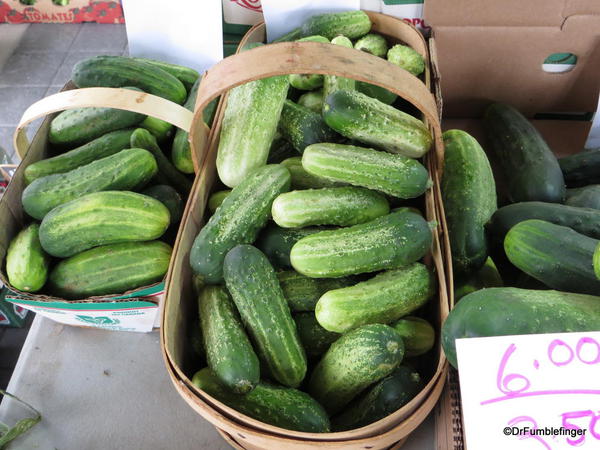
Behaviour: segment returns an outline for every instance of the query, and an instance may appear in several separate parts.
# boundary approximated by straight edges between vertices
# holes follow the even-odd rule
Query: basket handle
[[[402,97],[411,103],[423,113],[433,130],[434,138],[441,144],[441,128],[435,99],[421,80],[397,66],[370,54],[341,46],[314,42],[287,42],[262,46],[225,58],[206,72],[199,87],[193,123],[190,133],[190,140],[192,147],[203,151],[192,151],[192,156],[197,159],[206,149],[201,146],[206,142],[205,131],[198,124],[202,124],[202,111],[215,98],[235,87],[251,81],[274,76],[305,73],[331,75],[354,79],[380,86]],[[195,159],[194,164],[199,164]]]
[[[107,107],[135,112],[146,115],[155,117],[170,123],[184,130],[189,131],[193,116],[192,112],[180,105],[160,97],[143,92],[120,88],[93,87],[89,88],[67,90],[44,98],[30,106],[23,114],[14,134],[14,146],[19,156],[23,158],[29,147],[29,141],[25,132],[27,126],[33,121],[49,114],[69,109],[88,107]]]

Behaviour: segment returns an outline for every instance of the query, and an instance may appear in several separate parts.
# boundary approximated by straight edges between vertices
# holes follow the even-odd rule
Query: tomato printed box
[[[106,1],[74,0],[0,0],[0,23],[72,23],[87,22],[110,23],[124,23],[124,17],[121,4],[118,0]]]

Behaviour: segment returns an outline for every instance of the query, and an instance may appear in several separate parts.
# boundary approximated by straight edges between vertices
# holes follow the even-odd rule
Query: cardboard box
[[[28,310],[18,305],[13,304],[5,300],[5,298],[8,292],[8,289],[4,287],[0,287],[0,326],[21,328],[25,323],[27,318]]]
[[[17,23],[74,23],[87,22],[110,23],[124,23],[124,17],[121,4],[118,0],[104,1],[78,0],[0,0],[0,22]]]

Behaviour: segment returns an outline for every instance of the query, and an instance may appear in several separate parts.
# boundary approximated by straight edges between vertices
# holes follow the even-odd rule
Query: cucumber
[[[593,265],[595,274],[597,279],[600,280],[600,243],[596,248],[593,257]]]
[[[266,255],[274,266],[282,268],[291,268],[290,253],[293,246],[297,241],[306,236],[324,230],[318,227],[299,229],[285,229],[280,227],[273,223],[271,223],[261,232],[256,242],[256,246]]]
[[[455,303],[463,297],[470,293],[474,292],[481,289],[493,287],[504,287],[504,282],[496,266],[491,258],[488,258],[482,268],[473,274],[467,277],[459,277],[455,280],[454,295]]]
[[[317,304],[315,310],[316,317],[320,325],[329,331],[343,333],[366,324],[379,323],[390,323],[416,310],[426,303],[434,295],[436,288],[435,278],[423,264],[415,263],[399,269],[383,272],[368,280],[349,287],[329,291],[322,295]]]
[[[324,84],[324,76],[319,74],[289,74],[289,82],[292,87],[301,90],[311,90],[319,88]],[[330,43],[330,40],[320,35],[311,35],[297,40],[300,42],[313,42]]]
[[[433,140],[430,132],[422,121],[376,99],[357,91],[347,90],[337,90],[325,98],[323,109],[323,117],[327,125],[345,137],[378,147],[392,153],[398,153],[411,158],[420,158],[430,149]]]
[[[195,357],[199,358],[203,362],[206,358],[206,353],[203,342],[202,331],[200,327],[199,320],[195,320],[192,324],[189,337],[191,346]]]
[[[352,79],[330,75],[325,75],[323,83],[323,99],[328,97],[330,94],[339,89],[353,90],[356,89],[356,81]],[[332,44],[339,45],[349,48],[353,48],[352,42],[344,36],[341,35],[334,38],[331,42]],[[328,142],[327,140],[323,140],[320,142]],[[324,102],[322,102],[322,109],[324,105]]]
[[[267,161],[267,164],[278,164],[287,158],[289,158],[297,155],[298,153],[288,141],[282,137],[280,133],[276,131],[276,134],[271,144]]]
[[[479,144],[472,136],[461,130],[450,130],[443,133],[443,137],[445,148],[445,159],[442,180],[442,197],[444,204],[452,253],[452,262],[454,270],[459,274],[469,274],[482,267],[488,256],[488,247],[484,226],[488,221],[497,208],[496,187],[491,167],[485,153]]]
[[[562,203],[565,197],[565,183],[561,169],[556,158],[540,134],[533,126],[521,113],[511,106],[497,103],[489,106],[485,112],[484,124],[489,144],[501,164],[512,202],[537,201],[555,203]]]
[[[119,294],[161,281],[165,275],[169,265],[172,249],[168,244],[158,241],[149,242],[131,242],[107,245],[84,251],[58,263],[51,272],[48,281],[48,287],[51,293],[62,298],[71,300],[103,295]]]
[[[571,206],[596,209],[600,210],[600,183],[595,185],[591,185],[579,188],[567,189],[566,194],[566,199],[565,204]]]
[[[395,45],[387,51],[387,59],[390,63],[394,64],[407,71],[413,75],[418,76],[425,70],[425,61],[422,55],[410,47],[405,45],[398,44]]]
[[[506,235],[511,228],[517,224],[526,220],[537,219],[549,222],[566,227],[571,228],[577,232],[596,239],[600,239],[600,211],[589,208],[582,208],[552,203],[536,202],[523,202],[505,206],[497,210],[492,216],[487,226],[490,236],[497,243],[502,244]]]
[[[12,287],[25,292],[38,292],[45,284],[48,276],[49,258],[44,251],[40,243],[39,236],[39,224],[33,223],[19,232],[17,236],[10,242],[6,255],[6,272],[9,282]]]
[[[318,322],[313,311],[294,314],[294,318],[300,339],[308,357],[319,357],[328,350],[332,343],[342,335],[325,330]]]
[[[217,209],[223,202],[231,192],[231,190],[223,190],[215,192],[211,195],[208,201],[208,207],[210,212],[212,213],[216,212]]]
[[[157,165],[155,159],[148,151],[137,148],[131,148],[101,159],[68,172],[51,175],[36,179],[33,183],[26,187],[22,194],[22,202],[24,210],[33,218],[41,220],[52,210],[58,206],[93,192],[123,190],[136,190],[144,187],[157,172]]]
[[[262,381],[249,393],[245,395],[236,395],[227,390],[209,368],[205,368],[195,374],[192,380],[194,385],[219,401],[238,411],[262,422],[282,428],[292,430],[317,433],[330,431],[330,425],[328,416],[321,406],[307,394],[299,390],[277,386]]]
[[[194,84],[199,79],[199,73],[195,70],[188,67],[170,63],[147,58],[133,57],[131,59],[152,65],[161,69],[179,79],[185,87],[188,92],[191,90]]]
[[[145,92],[162,97],[181,105],[185,102],[187,95],[186,87],[175,77],[164,70],[154,65],[121,56],[96,56],[79,62],[74,66],[71,77],[72,80],[78,88],[97,87],[111,87],[120,88],[126,86],[134,86]]]
[[[392,326],[401,336],[405,345],[405,357],[413,357],[423,355],[433,348],[435,340],[435,330],[429,322],[419,317],[408,316],[398,320]]]
[[[578,233],[570,228],[565,227],[539,220],[527,220],[514,226],[507,234],[504,243],[504,249],[510,262],[524,272],[553,289],[586,294],[600,294],[600,281],[596,278],[592,262],[594,251],[600,241]]]
[[[291,187],[296,190],[309,189],[315,189],[332,187],[341,185],[344,183],[339,183],[322,178],[309,173],[302,167],[302,157],[292,157],[281,161],[281,164],[287,168],[291,175]]]
[[[457,364],[455,340],[461,338],[531,334],[595,331],[600,330],[600,297],[594,296],[548,290],[544,291],[512,288],[491,288],[478,291],[465,296],[451,311],[442,328],[442,345],[449,362],[456,368]]]
[[[201,275],[207,284],[216,284],[221,282],[223,278],[223,261],[227,252],[238,244],[251,243],[255,241],[259,231],[266,223],[269,217],[273,200],[281,193],[289,190],[290,182],[289,172],[282,165],[267,165],[256,170],[229,194],[197,236],[190,252],[190,262],[193,270],[196,274]]]
[[[301,95],[298,99],[298,104],[303,106],[319,114],[321,114],[323,102],[323,89],[307,92]]]
[[[97,246],[135,241],[147,241],[159,238],[169,226],[169,211],[162,203],[150,197],[132,192],[118,191],[104,191],[85,195],[55,208],[44,217],[39,230],[40,241],[44,250],[53,256],[65,258]]]
[[[561,158],[558,161],[568,187],[579,187],[594,184],[600,184],[600,148],[597,148]]]
[[[147,130],[155,137],[157,141],[162,143],[167,140],[171,137],[173,130],[174,126],[168,122],[153,117],[147,116],[138,126]]]
[[[183,201],[179,193],[172,187],[168,185],[156,185],[146,189],[141,193],[143,194],[156,199],[166,206],[170,214],[170,225],[179,223],[182,217],[184,205]]]
[[[372,25],[369,16],[363,11],[348,11],[344,12],[315,15],[306,20],[300,29],[303,36],[322,35],[330,40],[339,35],[343,35],[350,39],[356,39],[362,37],[370,31]]]
[[[332,426],[335,431],[346,431],[363,427],[386,417],[410,402],[424,387],[424,383],[419,373],[407,366],[401,365],[394,372],[371,387],[347,407],[345,411],[332,420]]]
[[[404,353],[404,345],[398,333],[391,327],[381,324],[369,324],[356,329],[344,335],[333,343],[313,371],[309,385],[309,392],[326,410],[330,414],[334,414],[340,411],[354,398],[370,385],[389,375],[401,363]]]
[[[385,57],[388,52],[388,45],[386,40],[382,35],[370,33],[357,40],[353,47],[356,49],[368,53],[378,57]]]
[[[253,81],[235,88],[230,91],[223,119],[217,158],[217,168],[219,176],[222,182],[229,187],[234,187],[241,183],[252,170],[265,165],[268,157],[271,144],[277,128],[289,85],[287,77],[281,76]]]
[[[319,298],[329,290],[342,288],[351,285],[352,281],[348,278],[328,279],[313,279],[300,274],[292,270],[277,273],[279,283],[285,298],[291,311],[297,312],[314,311]]]
[[[125,129],[111,132],[93,140],[82,146],[56,156],[35,162],[26,167],[24,172],[24,176],[26,184],[30,184],[37,179],[46,176],[59,173],[64,173],[93,162],[99,159],[110,156],[130,147],[130,139],[133,129]]]
[[[306,375],[307,367],[306,356],[299,339],[295,324],[273,268],[264,254],[251,245],[237,245],[225,257],[223,272],[226,285],[245,325],[252,337],[261,358],[266,364],[272,376],[281,384],[291,387],[298,387]]]
[[[432,242],[432,233],[427,222],[419,215],[409,211],[403,210],[380,217],[370,222],[336,230],[322,231],[300,239],[291,249],[290,260],[295,270],[304,275],[317,278],[334,278],[349,275],[403,267],[420,259],[428,252]]]
[[[219,381],[234,393],[243,394],[250,392],[258,384],[260,375],[259,361],[245,332],[235,305],[224,288],[219,286],[206,286],[198,298],[198,307],[205,351],[208,365]]]
[[[392,196],[405,199],[414,198],[423,194],[432,184],[426,168],[419,161],[397,154],[391,154],[367,148],[338,144],[322,143],[312,145],[306,148],[302,158],[302,164],[307,173],[333,181],[346,183],[380,191]]]
[[[385,104],[390,105],[394,103],[398,97],[397,95],[386,89],[376,85],[364,82],[358,81],[356,83],[356,89],[360,92],[368,96],[376,99]]]
[[[281,194],[274,201],[272,207],[272,218],[282,228],[300,228],[315,225],[328,225],[349,226],[367,222],[389,213],[389,205],[385,197],[380,193],[363,188],[348,186],[317,189],[299,190]]]
[[[279,124],[279,129],[283,137],[289,142],[298,153],[302,154],[307,146],[315,143],[324,142],[330,142],[336,140],[336,133],[327,126],[320,115],[303,106],[295,103],[289,100],[285,100]]]
[[[166,184],[171,185],[182,195],[187,196],[191,189],[192,183],[187,177],[176,169],[162,151],[153,135],[149,131],[142,128],[138,128],[131,134],[131,146],[134,148],[142,148],[149,151],[155,157],[158,167],[157,181],[161,184]]]

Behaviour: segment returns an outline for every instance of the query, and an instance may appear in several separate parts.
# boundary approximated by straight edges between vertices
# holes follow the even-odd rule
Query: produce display
[[[181,149],[173,144],[173,126],[161,120],[141,114],[110,108],[89,107],[64,111],[51,120],[48,135],[49,148],[44,159],[34,161],[23,170],[25,185],[21,198],[25,221],[24,228],[11,242],[7,252],[5,273],[12,288],[25,292],[71,300],[80,300],[88,297],[120,294],[156,283],[163,279],[168,269],[175,235],[192,182],[187,172],[178,169],[182,160],[191,160],[189,145]],[[116,87],[154,94],[193,108],[196,92],[192,89],[199,77],[198,73],[191,69],[158,61],[117,56],[98,56],[81,61],[73,69],[72,80],[79,87]],[[168,153],[172,146],[179,150]]]
[[[265,423],[297,431],[330,432],[364,426],[389,415],[410,401],[425,385],[432,373],[420,374],[411,368],[411,357],[422,356],[433,370],[436,334],[431,324],[420,316],[429,315],[424,307],[436,296],[438,288],[434,272],[420,261],[430,252],[435,224],[427,222],[416,205],[423,204],[421,196],[433,185],[422,158],[434,142],[429,129],[421,119],[401,110],[394,96],[374,89],[359,92],[356,81],[335,76],[307,73],[261,79],[231,89],[215,150],[218,176],[208,200],[205,225],[198,232],[188,257],[198,289],[199,321],[192,326],[201,333],[205,356],[198,355],[193,383],[211,397],[240,412]],[[384,37],[371,32],[370,18],[361,11],[315,16],[284,39],[345,46],[352,52],[365,51],[385,58],[389,44]],[[410,315],[417,325],[402,326],[399,321]]]

